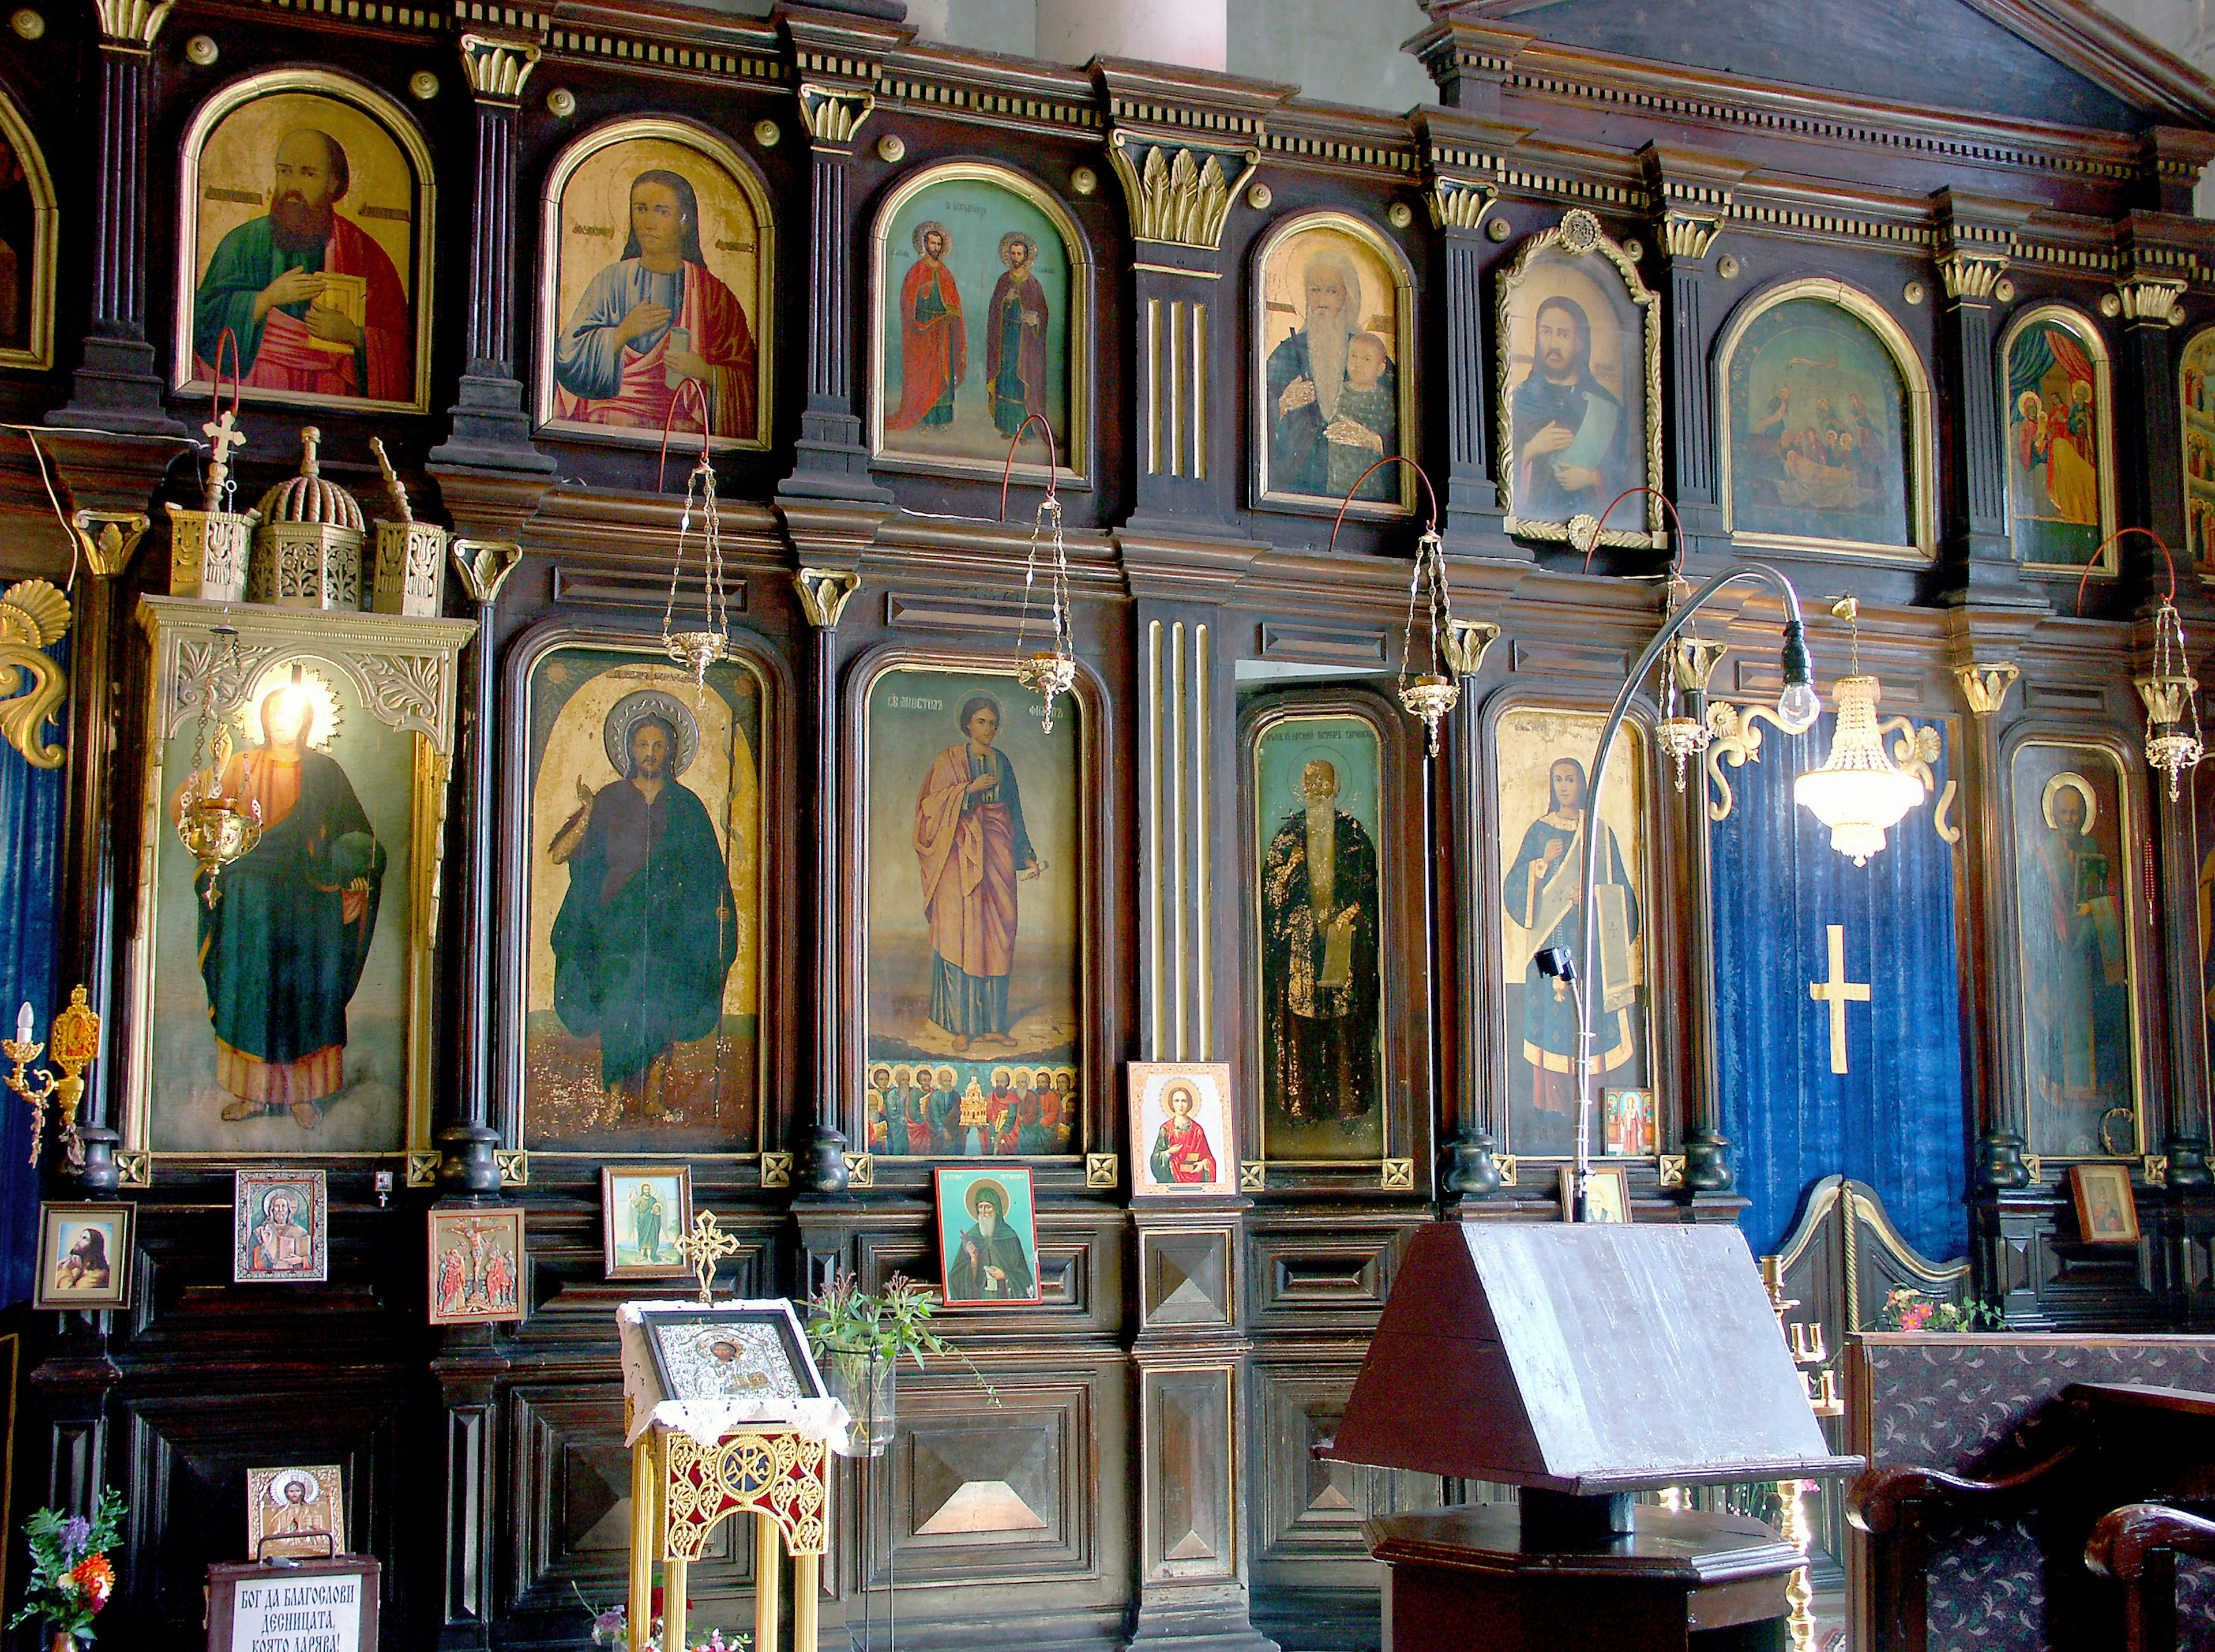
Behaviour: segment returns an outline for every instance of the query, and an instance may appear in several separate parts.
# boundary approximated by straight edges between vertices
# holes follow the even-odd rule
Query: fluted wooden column
[[[524,89],[543,51],[537,36],[473,32],[461,36],[460,55],[476,102],[477,140],[472,207],[466,367],[451,415],[451,435],[431,456],[433,464],[552,472],[553,460],[531,445],[531,419],[515,370],[515,249],[518,237],[514,188],[517,163],[515,124]]]
[[[163,408],[164,384],[153,347],[145,337],[147,141],[153,117],[149,86],[150,57],[173,0],[95,0],[101,31],[92,271],[93,313],[69,404],[47,415],[51,424],[147,434],[181,434],[183,428]]]

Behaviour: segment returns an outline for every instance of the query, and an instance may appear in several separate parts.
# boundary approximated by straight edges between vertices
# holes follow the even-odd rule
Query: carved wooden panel
[[[996,1403],[956,1362],[936,1361],[927,1375],[903,1372],[897,1393],[899,1432],[887,1456],[867,1465],[859,1491],[866,1532],[863,1563],[871,1588],[886,1587],[887,1555],[899,1588],[1065,1580],[1097,1575],[1097,1532],[1093,1505],[1097,1455],[1093,1382],[1083,1374],[995,1375]]]
[[[1237,1563],[1232,1456],[1234,1369],[1222,1366],[1187,1370],[1147,1370],[1141,1376],[1144,1437],[1145,1532],[1144,1541],[1145,1575],[1149,1579],[1193,1579],[1232,1575]]]
[[[1340,1210],[1323,1219],[1311,1213],[1289,1218],[1274,1213],[1257,1219],[1249,1232],[1251,1327],[1257,1335],[1294,1330],[1367,1330],[1373,1327],[1388,1296],[1398,1254],[1408,1225],[1405,1220],[1359,1220]]]
[[[623,1399],[619,1379],[611,1373],[608,1381],[590,1386],[531,1385],[512,1392],[507,1441],[507,1476],[514,1517],[508,1523],[507,1604],[518,1611],[558,1611],[575,1606],[577,1590],[598,1605],[621,1600],[627,1579],[631,1510],[630,1455],[622,1439]],[[752,1588],[752,1530],[745,1519],[719,1526],[691,1573],[690,1594],[696,1600]],[[727,1612],[709,1622],[737,1622]]]
[[[1021,1330],[1028,1335],[1065,1335],[1112,1329],[1120,1319],[1123,1256],[1119,1217],[1104,1212],[1056,1211],[1049,1207],[1039,1211],[1036,1265],[1042,1302],[1004,1310],[960,1309],[947,1314],[948,1322]],[[942,1281],[942,1263],[927,1222],[898,1228],[865,1231],[853,1237],[850,1262],[866,1290],[877,1290],[895,1273],[936,1286]]]
[[[1359,1349],[1341,1347],[1330,1356],[1300,1361],[1284,1356],[1256,1361],[1251,1373],[1253,1401],[1250,1449],[1257,1485],[1252,1496],[1255,1583],[1328,1581],[1372,1591],[1376,1581],[1362,1534],[1362,1522],[1373,1516],[1439,1506],[1441,1483],[1438,1478],[1314,1459],[1310,1448],[1334,1435],[1360,1367]]]
[[[118,1477],[130,1513],[124,1533],[132,1563],[121,1569],[123,1600],[141,1645],[185,1646],[201,1640],[206,1567],[212,1562],[246,1557],[248,1470],[289,1463],[336,1464],[341,1470],[349,1548],[377,1555],[385,1563],[383,1610],[396,1618],[407,1573],[393,1565],[399,1483],[400,1397],[396,1373],[390,1384],[327,1373],[314,1380],[279,1381],[265,1373],[242,1392],[207,1389],[193,1396],[137,1396],[126,1402],[125,1454]]]
[[[1145,1231],[1140,1235],[1143,1315],[1146,1326],[1230,1327],[1235,1317],[1232,1274],[1234,1231],[1229,1228]]]

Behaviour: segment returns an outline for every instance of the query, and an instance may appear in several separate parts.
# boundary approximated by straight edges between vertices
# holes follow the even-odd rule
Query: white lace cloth
[[[655,1424],[684,1433],[707,1447],[733,1429],[757,1425],[788,1427],[843,1455],[849,1451],[847,1407],[838,1399],[797,1397],[768,1394],[684,1401],[664,1397],[644,1321],[655,1314],[681,1311],[690,1314],[780,1313],[788,1322],[802,1368],[795,1373],[803,1386],[824,1391],[790,1301],[780,1299],[703,1305],[666,1299],[623,1304],[617,1310],[622,1369],[631,1420],[625,1444],[631,1445]]]

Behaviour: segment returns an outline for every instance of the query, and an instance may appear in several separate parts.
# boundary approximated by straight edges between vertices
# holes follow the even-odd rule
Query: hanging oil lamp
[[[212,911],[219,901],[218,879],[222,869],[254,849],[261,840],[263,826],[259,801],[236,798],[225,793],[223,783],[232,747],[228,724],[214,710],[236,692],[244,674],[237,631],[226,613],[212,629],[206,668],[189,689],[199,701],[192,767],[179,796],[176,826],[179,839],[206,875],[203,901]]]
[[[1459,686],[1447,670],[1440,639],[1451,623],[1451,599],[1441,537],[1434,529],[1426,529],[1420,537],[1411,580],[1397,696],[1405,709],[1426,726],[1428,754],[1434,758],[1440,751],[1440,726],[1459,700]],[[1427,622],[1427,668],[1420,672],[1412,672],[1412,636],[1419,601],[1426,607]]]
[[[1042,703],[1041,732],[1052,734],[1055,699],[1060,693],[1073,693],[1077,673],[1070,611],[1068,574],[1061,508],[1051,491],[1038,506],[1027,562],[1023,604],[1019,620],[1015,674],[1024,687],[1040,697]],[[1025,638],[1041,541],[1051,527],[1051,562],[1047,580],[1051,606],[1051,646],[1026,651]]]
[[[680,404],[689,389],[701,402],[702,441],[699,460],[689,476],[665,613],[662,640],[665,651],[673,662],[690,668],[698,693],[703,695],[708,668],[729,656],[727,602],[715,472],[710,460],[705,397],[696,379],[687,379],[676,399]],[[684,566],[687,545],[696,512],[703,520],[702,545],[704,622],[701,628],[680,631],[674,629],[674,610]]]
[[[2182,776],[2200,764],[2204,750],[2197,700],[2198,682],[2189,672],[2181,614],[2166,597],[2157,608],[2154,623],[2154,670],[2137,684],[2147,712],[2145,752],[2149,765],[2167,777],[2169,798],[2174,802],[2179,796]]]
[[[1657,744],[1673,762],[1675,789],[1681,794],[1685,789],[1688,761],[1704,752],[1711,739],[1705,695],[1714,670],[1727,650],[1727,645],[1701,640],[1689,624],[1685,633],[1665,652],[1660,668],[1662,714],[1656,725]],[[1673,573],[1667,583],[1667,612],[1672,616],[1690,593],[1690,583]]]

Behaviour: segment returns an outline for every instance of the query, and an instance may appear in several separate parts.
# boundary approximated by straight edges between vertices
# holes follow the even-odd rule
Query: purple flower
[[[64,1525],[61,1534],[62,1547],[65,1555],[72,1558],[83,1553],[89,1548],[91,1532],[90,1523],[82,1516],[72,1516]]]

